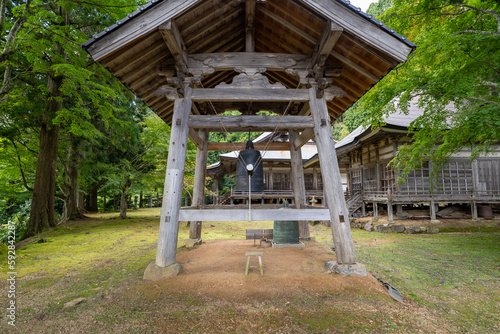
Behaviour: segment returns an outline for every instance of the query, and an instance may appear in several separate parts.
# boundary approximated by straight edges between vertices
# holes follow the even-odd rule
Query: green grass
[[[246,310],[246,306],[234,305],[229,301],[209,301],[201,296],[193,295],[172,296],[155,290],[150,296],[127,295],[128,289],[140,284],[144,269],[155,257],[159,220],[159,209],[145,209],[129,212],[129,220],[117,219],[118,213],[94,214],[90,219],[73,222],[41,234],[47,243],[33,243],[17,250],[18,291],[22,291],[23,296],[33,296],[36,302],[28,303],[18,310],[23,322],[37,324],[48,331],[60,328],[58,324],[41,322],[40,319],[58,319],[63,322],[82,321],[81,316],[88,313],[101,326],[89,331],[96,333],[124,327],[131,333],[140,333],[149,325],[172,330],[182,328],[187,332],[199,332],[204,329],[191,320],[217,328],[224,323],[219,331],[246,332],[282,331],[287,332],[326,332],[333,328],[340,332],[419,332],[412,326],[422,320],[409,309],[406,315],[396,314],[381,317],[362,309],[360,304],[375,309],[388,306],[387,300],[375,295],[362,292],[350,297],[326,292],[324,296],[302,296],[286,300],[273,300],[251,312]],[[499,332],[500,278],[500,233],[493,232],[417,235],[371,233],[355,229],[353,233],[358,261],[364,264],[370,272],[388,282],[402,292],[404,298],[424,306],[463,332],[494,333]],[[204,222],[202,235],[203,241],[223,239],[244,239],[246,228],[272,228],[272,222]],[[321,225],[310,227],[316,240],[329,247],[333,246],[330,229]],[[182,247],[189,233],[187,223],[180,223],[178,247]],[[64,303],[79,297],[90,298],[75,309],[64,309]],[[0,278],[3,282],[7,271],[6,264],[2,260]],[[438,324],[444,328],[451,328],[446,324]],[[242,321],[238,324],[233,321],[237,318]],[[118,298],[108,302],[106,298]]]
[[[371,273],[389,283],[401,291],[406,298],[410,298],[440,313],[464,331],[479,332],[496,332],[500,319],[498,308],[500,302],[500,233],[474,233],[423,235],[390,234],[370,232],[354,229],[353,234],[358,262],[363,263]],[[329,228],[318,226],[317,231],[317,239],[326,245],[332,246]]]

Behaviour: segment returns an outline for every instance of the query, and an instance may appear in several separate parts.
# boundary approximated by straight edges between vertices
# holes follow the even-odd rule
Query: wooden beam
[[[181,66],[184,72],[187,73],[187,50],[185,46],[178,28],[173,19],[169,19],[163,24],[158,28],[163,37],[167,46],[174,57],[177,66]]]
[[[294,32],[298,35],[302,37],[313,44],[317,44],[317,39],[308,34],[280,16],[275,14],[269,10],[264,7],[259,7],[259,12],[260,12],[279,23],[283,25],[290,30]]]
[[[255,16],[256,4],[256,0],[246,0],[246,49],[245,47],[246,52],[255,52]]]
[[[208,151],[241,151],[245,149],[246,143],[218,143],[212,142],[214,143],[208,143]],[[267,151],[289,151],[290,147],[289,143],[283,142],[275,142],[267,143],[264,142],[260,143],[254,143],[255,150],[262,151],[266,150]]]
[[[295,151],[296,150],[298,150],[304,145],[313,137],[314,137],[314,130],[313,128],[309,128],[304,131],[293,141]]]
[[[317,66],[323,67],[326,60],[332,51],[337,41],[343,33],[343,29],[339,26],[330,20],[326,24],[316,50],[312,58],[312,65],[314,69],[316,65]]]
[[[266,128],[270,130],[279,129],[298,129],[313,128],[312,116],[247,116],[241,115],[237,116],[221,115],[191,115],[189,118],[189,127],[194,128],[204,128],[209,130],[215,128],[224,128],[228,129],[237,128],[242,128],[246,129],[257,128],[261,129]]]
[[[252,221],[292,220],[296,221],[303,220],[329,220],[329,209],[252,209],[251,212]],[[248,221],[248,209],[203,209],[199,210],[187,209],[181,209],[179,219],[182,221]]]
[[[228,52],[224,53],[210,53],[192,54],[188,55],[188,65],[191,71],[205,71],[209,69],[216,71],[227,71],[236,68],[265,68],[269,71],[284,71],[288,69],[305,70],[311,68],[310,55],[283,53],[239,52]]]
[[[204,141],[193,128],[189,128],[189,138],[195,145],[198,149],[203,149],[204,145]]]
[[[307,89],[266,89],[260,88],[249,90],[250,89],[228,88],[214,88],[212,89],[193,89],[192,100],[197,102],[201,101],[224,102],[235,101],[250,102],[254,101],[269,102],[285,102],[290,101],[305,102],[309,100],[309,97]]]
[[[363,67],[357,64],[346,57],[335,51],[332,51],[331,54],[332,55],[339,60],[344,64],[350,67],[367,77],[374,82],[378,82],[379,78],[378,77],[374,75]]]
[[[136,16],[121,27],[107,34],[101,38],[87,46],[87,50],[95,61],[99,61],[121,48],[125,47],[133,41],[158,28],[163,23],[173,18],[201,0],[166,0],[155,6],[154,10],[149,10]]]

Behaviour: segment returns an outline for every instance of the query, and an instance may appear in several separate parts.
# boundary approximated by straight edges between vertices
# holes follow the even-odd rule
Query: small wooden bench
[[[273,237],[273,229],[247,229],[246,232],[246,240],[254,240],[254,246],[255,244],[255,240],[264,238],[268,239],[272,239]]]
[[[263,277],[263,268],[261,256],[263,255],[263,252],[246,252],[245,254],[247,257],[247,261],[246,265],[245,276],[249,275],[248,274],[249,268],[253,268],[260,267],[260,272]],[[250,266],[250,257],[253,256],[258,256],[259,266]]]

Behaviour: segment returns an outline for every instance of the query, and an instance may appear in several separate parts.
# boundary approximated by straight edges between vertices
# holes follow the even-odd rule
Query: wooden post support
[[[393,208],[392,201],[388,201],[387,206],[388,219],[388,223],[392,223],[394,222],[393,213]]]
[[[436,220],[436,206],[434,200],[431,200],[430,207],[430,217],[432,221],[435,220]]]
[[[472,213],[471,211],[472,218],[473,220],[477,220],[478,218],[477,204],[476,201],[473,201],[471,204],[471,209]]]
[[[184,90],[186,94],[183,98],[176,97],[174,107],[171,129],[170,143],[169,150],[166,173],[162,207],[156,259],[156,265],[159,267],[166,267],[175,263],[177,246],[179,219],[178,221],[181,204],[184,173],[188,139],[188,119],[191,108],[191,89],[189,85],[185,85]]]
[[[296,150],[294,143],[299,134],[293,130],[289,130],[290,153],[291,157],[291,177],[294,196],[295,201],[297,209],[302,209],[306,204],[306,195],[304,175],[301,150],[300,148]],[[299,221],[299,238],[307,239],[310,238],[309,224],[307,220]]]
[[[346,203],[343,194],[341,177],[333,139],[331,129],[330,118],[327,107],[325,97],[317,98],[316,91],[317,84],[313,83],[309,89],[310,107],[314,125],[314,129],[322,175],[323,185],[326,195],[326,201],[330,214],[333,239],[336,253],[337,263],[343,265],[356,264],[356,259],[354,245],[352,238]]]
[[[361,205],[361,215],[364,217],[366,214],[366,206],[364,200]]]
[[[207,162],[209,134],[207,130],[200,130],[198,134],[203,141],[202,149],[198,148],[196,157],[195,174],[194,184],[193,191],[193,199],[192,206],[200,208],[204,204],[205,192],[205,175]],[[190,230],[189,235],[190,239],[197,239],[201,238],[202,225],[202,221],[190,221]]]
[[[378,203],[374,202],[373,203],[373,220],[378,220]]]

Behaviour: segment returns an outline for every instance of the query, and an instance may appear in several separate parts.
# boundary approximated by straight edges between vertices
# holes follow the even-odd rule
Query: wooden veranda
[[[175,265],[179,219],[191,220],[191,238],[201,236],[201,220],[227,220],[228,209],[222,213],[199,210],[203,196],[207,152],[211,149],[223,150],[222,145],[209,143],[208,134],[213,131],[289,131],[295,208],[288,213],[272,211],[262,212],[262,219],[273,220],[288,216],[296,220],[305,220],[322,212],[332,223],[332,232],[338,264],[348,267],[357,264],[330,124],[394,67],[404,61],[415,45],[343,0],[245,0],[154,0],[149,3],[83,45],[95,60],[103,65],[172,127],[156,260],[157,269]],[[313,135],[317,144],[327,208],[322,210],[305,209],[305,194],[300,149]],[[187,141],[189,137],[198,147],[194,187],[193,210],[180,211]],[[220,116],[225,110],[242,110],[244,116]],[[260,110],[271,111],[281,116],[256,116]],[[227,150],[235,149],[228,143]]]

